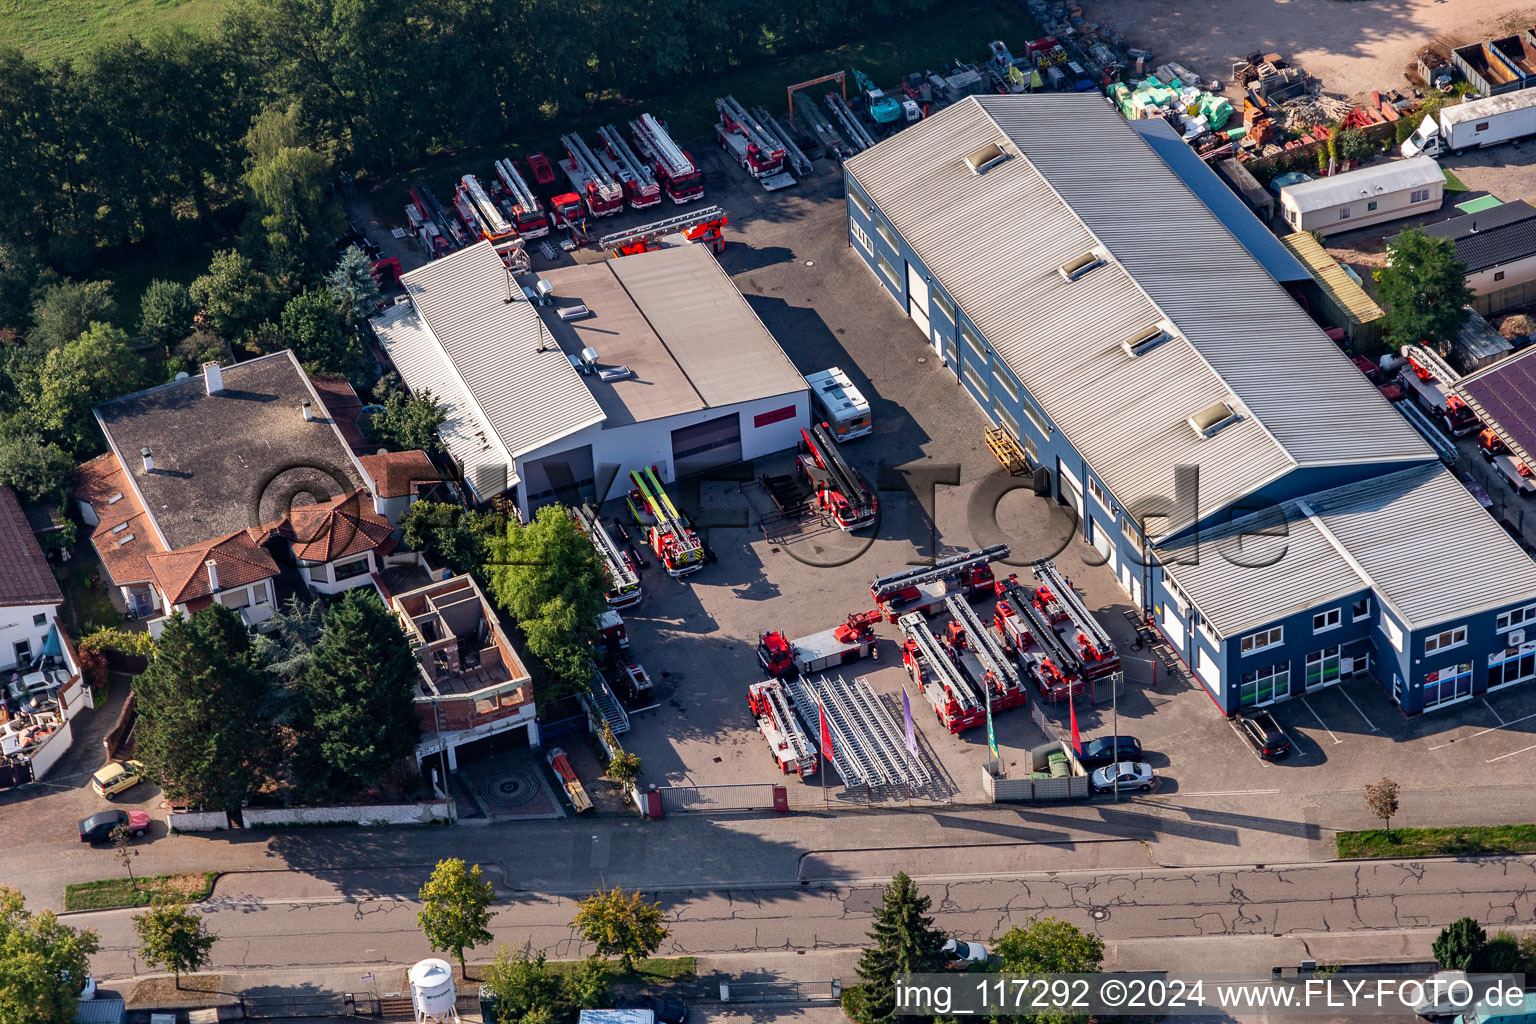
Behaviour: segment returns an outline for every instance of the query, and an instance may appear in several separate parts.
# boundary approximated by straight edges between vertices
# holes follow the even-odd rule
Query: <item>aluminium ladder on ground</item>
[[[929,682],[940,684],[960,708],[963,714],[972,714],[984,708],[984,697],[978,694],[941,646],[929,627],[926,616],[921,612],[912,612],[898,619],[897,625],[915,644],[923,661],[927,663],[932,679],[921,681],[925,688]]]
[[[1010,549],[1006,543],[999,543],[939,559],[931,565],[904,570],[877,578],[871,586],[872,597],[877,601],[904,589],[951,577],[965,571],[1009,557]]]
[[[752,108],[753,115],[779,140],[796,172],[803,176],[813,173],[813,164],[799,147],[789,132],[785,131],[771,114],[762,106]]]
[[[899,727],[862,676],[850,683],[838,676],[830,679],[821,676],[812,681],[802,677],[786,682],[794,706],[808,732],[820,739],[819,710],[824,710],[833,746],[832,766],[848,788],[906,784],[915,788],[928,785],[929,775],[919,758],[906,750]]]
[[[630,723],[627,713],[609,687],[603,675],[594,664],[590,691],[582,695],[583,699],[605,722],[612,733],[616,736],[629,731]]]
[[[807,125],[818,142],[828,154],[851,155],[852,151],[833,126],[825,113],[809,94],[798,92],[793,95],[794,110]]]
[[[772,680],[759,691],[770,707],[770,716],[788,745],[796,765],[802,776],[814,772],[818,759],[810,740],[790,705],[785,686]]]
[[[726,214],[718,205],[700,208],[652,223],[602,236],[597,243],[602,250],[611,250],[642,242],[648,242],[667,235],[682,232],[713,220],[724,218]]]
[[[498,206],[494,203],[473,174],[465,174],[461,180],[463,188],[481,222],[483,230],[492,236],[499,238],[513,232],[512,225],[506,220]]]
[[[653,188],[657,187],[654,173],[634,152],[618,131],[611,125],[602,125],[596,131],[622,172],[627,174],[640,184]]]
[[[561,140],[573,162],[584,176],[591,182],[605,201],[622,200],[623,196],[622,186],[592,152],[589,146],[578,134],[566,134],[561,136]]]
[[[508,191],[514,205],[528,215],[541,210],[541,205],[511,159],[502,158],[494,161],[498,176]]]
[[[753,115],[748,112],[732,95],[716,98],[715,103],[722,116],[735,125],[742,133],[766,158],[775,153],[783,153],[785,148],[777,137],[770,135],[763,124]]]
[[[829,108],[843,128],[845,133],[858,150],[862,151],[871,148],[875,145],[875,141],[859,120],[856,114],[842,97],[836,93],[827,93],[826,100]]]
[[[968,602],[962,596],[950,594],[946,598],[946,605],[951,614],[965,631],[970,647],[985,671],[989,672],[1001,684],[1015,688],[1022,688],[1021,679],[1014,664],[1006,655],[994,633],[982,622]]]
[[[1051,592],[1063,605],[1079,630],[1087,636],[1101,652],[1114,653],[1113,640],[1083,603],[1073,588],[1067,584],[1051,560],[1047,559],[1031,563],[1035,578],[1045,584]]]
[[[572,513],[603,559],[610,573],[616,591],[629,587],[639,585],[639,576],[630,566],[595,510],[588,505],[572,506]]]
[[[657,522],[657,526],[674,538],[679,556],[688,555],[702,550],[702,544],[684,518],[673,504],[665,489],[655,474],[654,467],[647,466],[639,470],[634,470],[631,474]]]
[[[688,174],[696,169],[691,161],[683,151],[672,139],[660,122],[651,113],[643,113],[639,119],[630,123],[637,137],[644,140],[645,145],[649,147],[653,158],[666,165],[671,176],[676,177]]]

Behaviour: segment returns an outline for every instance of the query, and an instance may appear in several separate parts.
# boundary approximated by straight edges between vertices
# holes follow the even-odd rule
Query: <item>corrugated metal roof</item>
[[[1384,312],[1326,251],[1309,232],[1297,232],[1283,237],[1282,242],[1310,271],[1322,290],[1330,296],[1338,306],[1349,313],[1358,323],[1368,323],[1383,317]]]
[[[1281,283],[1308,280],[1310,273],[1264,224],[1253,213],[1248,206],[1167,122],[1159,117],[1131,120],[1130,125],[1274,279]]]
[[[74,1020],[78,1024],[121,1024],[126,1018],[125,1000],[119,998],[99,997],[79,1002]]]
[[[1536,209],[1521,199],[1483,211],[1467,214],[1423,227],[1425,234],[1435,237],[1451,239],[1456,249],[1456,255],[1470,273],[1481,271],[1529,257],[1536,252]]]
[[[509,275],[490,242],[483,242],[404,274],[401,279],[424,323],[484,419],[512,455],[517,456],[604,419],[602,409],[545,327],[536,310],[513,288],[518,301],[505,302]]]
[[[413,392],[430,391],[447,416],[437,431],[445,447],[472,485],[478,480],[493,479],[503,467],[507,472],[506,488],[517,482],[511,454],[489,428],[458,375],[454,372],[440,346],[413,305],[404,303],[392,307],[371,322],[386,354]],[[488,500],[494,493],[478,493],[478,500]]]
[[[665,248],[612,260],[607,263],[701,397],[712,408],[806,390],[807,384],[705,245],[689,245]]]
[[[1310,495],[1207,532],[1199,542],[1173,546],[1164,551],[1165,569],[1217,632],[1228,638],[1369,587],[1411,629],[1421,629],[1536,597],[1536,565],[1448,469],[1433,463]],[[1432,554],[1441,550],[1453,553],[1451,560]],[[1178,564],[1198,555],[1199,565]]]
[[[1355,170],[1281,188],[1281,197],[1300,212],[1323,210],[1356,200],[1367,199],[1444,182],[1444,173],[1432,157],[1420,156]]]
[[[1202,509],[1221,509],[1299,466],[1433,459],[1432,452],[1178,177],[1100,96],[1088,94],[969,97],[849,160],[845,166],[1122,504],[1140,511],[1171,507],[1174,466],[1198,466]],[[1242,419],[1209,438],[1198,437],[1185,420],[1203,408],[1235,396]],[[1136,358],[1122,352],[1121,341],[1166,317],[1181,335]],[[1112,261],[1069,283],[1056,268],[1096,246],[1107,248]],[[975,175],[964,157],[989,144],[1013,143],[1018,155]],[[1168,533],[1189,524],[1173,514]]]

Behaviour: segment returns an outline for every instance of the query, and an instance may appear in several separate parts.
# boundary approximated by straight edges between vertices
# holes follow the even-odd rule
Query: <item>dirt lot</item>
[[[1254,50],[1282,53],[1321,80],[1324,93],[1345,98],[1358,97],[1372,89],[1405,88],[1404,70],[1417,50],[1442,35],[1470,42],[1485,38],[1507,25],[1526,27],[1536,24],[1536,5],[1529,0],[1218,0],[1090,0],[1084,6],[1087,19],[1116,27],[1131,45],[1153,51],[1156,63],[1179,61],[1206,78],[1230,79],[1232,61]],[[1240,99],[1241,90],[1228,90],[1229,98]]]

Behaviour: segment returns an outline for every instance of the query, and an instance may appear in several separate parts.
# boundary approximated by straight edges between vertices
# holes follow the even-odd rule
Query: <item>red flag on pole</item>
[[[1071,726],[1071,741],[1074,749],[1080,756],[1082,753],[1082,748],[1075,711],[1075,702],[1069,697],[1069,707]]]
[[[818,700],[818,711],[820,732],[821,752],[823,759],[831,763],[835,758],[832,737],[828,725],[823,705]]]

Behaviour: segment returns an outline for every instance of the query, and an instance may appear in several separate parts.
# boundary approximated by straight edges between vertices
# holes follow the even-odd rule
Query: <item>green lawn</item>
[[[578,132],[592,141],[597,126],[607,123],[621,124],[647,110],[662,118],[679,142],[711,134],[718,116],[713,99],[729,93],[747,106],[762,105],[781,120],[787,112],[787,87],[819,76],[856,67],[889,91],[905,72],[949,69],[956,59],[979,64],[986,59],[989,41],[1002,38],[1017,53],[1025,42],[1042,34],[1017,4],[963,2],[944,9],[881,26],[871,37],[832,49],[761,62],[667,94],[639,100],[611,98],[578,116],[564,116],[493,144],[436,155],[383,183],[378,207],[385,218],[396,216],[409,201],[408,187],[424,180],[444,202],[452,193],[451,183],[466,171],[488,176],[494,158],[525,155],[538,149],[553,158],[562,152],[558,139],[563,132]],[[830,83],[812,88],[818,99],[836,85]],[[850,73],[847,82],[850,96],[856,89]]]
[[[211,892],[217,872],[204,872],[140,877],[135,884],[126,877],[66,885],[65,893],[65,910],[70,911],[111,909],[109,908],[148,906],[156,896],[163,894],[173,895],[190,902],[206,898]]]
[[[1444,191],[1448,193],[1461,192],[1465,192],[1469,190],[1467,186],[1448,168],[1442,168],[1445,179]]]
[[[100,44],[119,38],[163,28],[185,28],[195,31],[211,27],[227,7],[229,0],[0,0],[0,22],[6,26],[7,40],[34,58],[81,57]]]
[[[614,984],[665,984],[692,979],[696,974],[696,957],[674,957],[642,959],[638,962],[634,972],[626,974],[615,973],[609,980]],[[582,961],[552,961],[547,964],[552,974],[561,975],[574,973],[581,965]]]
[[[123,625],[122,616],[112,604],[106,588],[110,585],[102,564],[93,556],[87,559],[78,558],[54,570],[65,596],[65,612],[70,635],[75,638],[82,638],[99,627]],[[99,574],[101,580],[93,587],[87,581],[94,574]]]
[[[1424,856],[1455,856],[1536,852],[1536,825],[1523,824],[1477,827],[1403,828],[1392,829],[1390,840],[1385,830],[1370,830],[1336,833],[1336,848],[1339,858],[1394,858]]]

